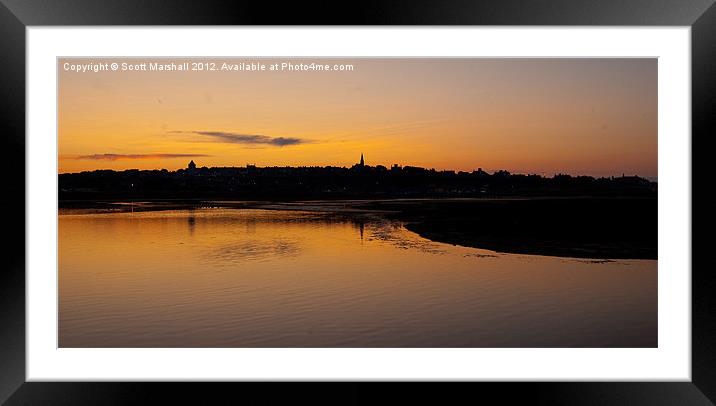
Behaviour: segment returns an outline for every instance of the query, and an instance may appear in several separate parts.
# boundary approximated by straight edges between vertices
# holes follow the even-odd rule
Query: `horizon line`
[[[636,177],[642,178],[654,182],[658,179],[658,176],[645,176],[637,174],[628,174],[624,171],[621,176],[617,175],[599,175],[579,174],[560,172],[554,172],[551,176],[545,173],[529,172],[515,172],[505,169],[496,169],[491,172],[480,167],[471,171],[451,169],[446,169],[430,168],[411,165],[401,165],[395,164],[399,168],[417,168],[429,171],[441,172],[466,173],[471,174],[481,170],[489,175],[493,175],[499,172],[504,171],[512,175],[552,177],[563,175],[567,175],[573,177],[591,177],[596,179],[603,178]],[[196,170],[205,169],[234,169],[243,168],[247,169],[251,167],[264,169],[271,168],[334,168],[349,169],[360,165],[359,163],[349,166],[319,165],[309,165],[293,166],[287,165],[259,166],[247,163],[245,166],[204,166],[200,167],[197,165]],[[135,168],[129,168],[118,170],[109,168],[105,169],[100,169],[86,170],[78,172],[58,172],[58,175],[71,174],[78,174],[87,172],[104,171],[120,172],[131,171],[161,171],[165,170],[169,172],[187,171],[187,166],[173,170],[166,168],[143,169]],[[390,170],[392,166],[378,165],[373,166],[366,164],[364,166],[370,168],[375,168],[380,166]]]

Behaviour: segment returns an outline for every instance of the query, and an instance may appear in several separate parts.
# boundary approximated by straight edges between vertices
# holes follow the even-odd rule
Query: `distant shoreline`
[[[471,172],[444,170],[440,171],[419,167],[394,165],[390,167],[366,165],[361,157],[361,162],[351,167],[258,167],[251,165],[244,167],[197,167],[192,160],[187,168],[175,171],[161,170],[128,170],[122,171],[102,170],[58,175],[58,199],[65,201],[69,200],[166,199],[180,199],[237,200],[241,199],[277,201],[316,200],[436,198],[487,198],[533,196],[656,197],[659,184],[637,176],[598,178],[581,175],[556,174],[550,178],[535,174],[514,174],[504,170],[488,173],[479,168]]]
[[[397,199],[270,201],[204,200],[164,199],[160,200],[74,201],[59,201],[60,215],[68,213],[102,213],[168,210],[186,210],[208,207],[243,209],[294,210],[320,212],[351,216],[377,216],[402,221],[408,230],[432,241],[509,253],[597,259],[657,259],[657,198],[608,197],[507,197],[497,198]]]

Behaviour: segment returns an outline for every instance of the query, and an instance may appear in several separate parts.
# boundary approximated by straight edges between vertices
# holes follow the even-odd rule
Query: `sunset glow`
[[[290,59],[293,62],[351,65],[353,70],[331,71],[116,71],[80,72],[64,67],[97,62],[159,62],[280,63],[289,59],[70,59],[58,60],[59,86],[59,173],[104,169],[179,169],[192,159],[200,166],[352,166],[364,153],[367,165],[411,165],[429,168],[473,171],[479,167],[489,171],[504,169],[512,172],[550,175],[561,173],[613,176],[625,174],[657,178],[657,59]]]

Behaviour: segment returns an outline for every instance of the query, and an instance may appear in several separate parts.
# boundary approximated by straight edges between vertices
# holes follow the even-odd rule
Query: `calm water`
[[[376,219],[353,220],[320,213],[260,210],[206,209],[105,214],[64,214],[59,216],[59,347],[512,347],[657,346],[657,262],[652,260],[620,260],[608,262],[499,253],[432,242],[406,230],[400,223]]]

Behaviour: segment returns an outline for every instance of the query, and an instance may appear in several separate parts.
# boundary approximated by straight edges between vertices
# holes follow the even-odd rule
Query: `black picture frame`
[[[386,383],[25,383],[25,66],[26,26],[100,25],[600,25],[602,26],[691,26],[692,135],[692,233],[707,227],[705,198],[698,204],[695,196],[706,193],[693,187],[706,175],[693,162],[706,162],[696,155],[707,153],[703,146],[716,108],[716,7],[713,0],[503,0],[486,2],[460,0],[387,2],[263,2],[186,1],[186,0],[0,0],[0,103],[2,112],[4,265],[0,273],[0,401],[9,405],[48,405],[163,403],[172,401],[180,404],[273,403],[289,401],[342,404],[390,402],[406,403],[412,399],[443,403],[497,399],[499,403],[643,405],[710,404],[716,401],[716,282],[711,270],[704,266],[704,240],[692,240],[692,380],[690,382],[505,382],[505,383],[427,384],[427,383],[402,383],[388,386]],[[699,213],[699,222],[693,222],[693,215]]]

